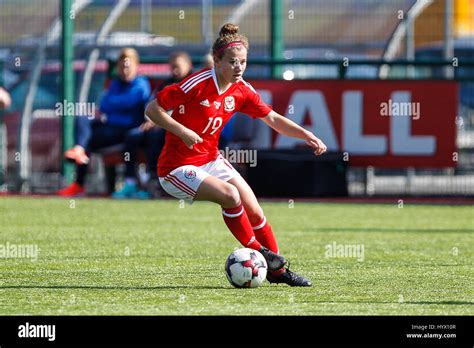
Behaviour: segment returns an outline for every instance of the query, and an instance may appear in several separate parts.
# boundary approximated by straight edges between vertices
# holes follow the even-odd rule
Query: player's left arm
[[[327,148],[323,141],[318,138],[311,132],[305,129],[289,119],[283,116],[272,110],[266,117],[262,118],[263,123],[264,122],[278,133],[283,135],[301,139],[305,141],[314,151],[315,155],[320,155],[326,152]]]

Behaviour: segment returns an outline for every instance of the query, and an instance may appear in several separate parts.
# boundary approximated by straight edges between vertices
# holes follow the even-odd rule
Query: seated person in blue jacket
[[[131,48],[124,48],[120,53],[117,65],[118,78],[113,79],[108,89],[100,101],[100,110],[106,116],[99,120],[90,121],[84,117],[76,117],[76,146],[65,153],[66,158],[76,161],[76,180],[72,184],[57,193],[62,196],[74,196],[85,193],[84,184],[87,172],[90,153],[109,146],[123,143],[129,131],[140,126],[144,123],[144,109],[150,97],[150,86],[147,79],[137,75],[139,62],[139,57],[137,51]]]
[[[112,197],[120,199],[127,198],[147,198],[159,196],[159,183],[157,175],[157,160],[164,145],[165,137],[165,131],[150,121],[146,121],[138,129],[134,129],[129,132],[125,140],[125,152],[130,154],[129,160],[125,162],[125,183],[121,190],[113,193]],[[167,86],[181,81],[192,73],[192,60],[188,53],[181,51],[171,52],[168,61],[171,72],[170,78],[166,80],[152,93],[151,98],[155,98],[156,93],[160,91]],[[140,146],[144,146],[146,150],[147,162],[147,169],[145,175],[141,177],[142,181],[140,184],[147,190],[140,190],[137,180],[136,169],[136,155]]]

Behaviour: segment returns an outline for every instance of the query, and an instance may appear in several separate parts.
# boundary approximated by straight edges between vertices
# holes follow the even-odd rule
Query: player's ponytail
[[[219,36],[216,40],[212,48],[212,52],[214,57],[220,59],[224,56],[226,49],[232,49],[235,47],[245,47],[248,52],[249,46],[248,39],[243,35],[239,34],[239,28],[236,24],[227,23],[220,28]]]

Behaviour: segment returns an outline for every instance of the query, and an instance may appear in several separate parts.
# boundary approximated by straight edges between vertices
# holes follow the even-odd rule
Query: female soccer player
[[[212,201],[222,206],[223,218],[228,228],[243,246],[260,251],[268,262],[267,279],[272,283],[285,283],[291,286],[312,286],[311,281],[289,270],[287,260],[280,255],[275,237],[251,188],[227,160],[220,155],[217,146],[221,130],[235,112],[245,113],[255,118],[260,118],[278,133],[302,139],[319,155],[327,151],[324,143],[313,134],[272,110],[268,105],[263,102],[251,85],[242,79],[246,66],[249,45],[247,38],[238,33],[238,25],[226,24],[221,28],[220,33],[212,48],[213,57],[215,65],[212,69],[207,68],[191,75],[179,83],[167,87],[158,93],[155,100],[148,104],[145,113],[153,122],[167,130],[165,144],[158,162],[158,176],[163,188],[171,195],[191,203],[196,200]],[[168,114],[165,110],[172,110],[172,115]]]

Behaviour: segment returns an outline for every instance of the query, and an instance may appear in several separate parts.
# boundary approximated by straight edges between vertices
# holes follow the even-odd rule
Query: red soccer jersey
[[[254,118],[261,118],[267,116],[272,109],[264,103],[254,89],[246,82],[242,80],[233,84],[220,94],[214,69],[207,68],[191,75],[179,83],[165,87],[162,91],[157,93],[156,98],[159,105],[166,110],[172,110],[173,119],[195,132],[202,138],[204,142],[194,145],[193,149],[189,149],[182,140],[171,132],[166,132],[165,145],[158,160],[158,176],[163,177],[176,168],[185,165],[191,165],[200,166],[216,159],[219,155],[218,142],[220,134],[224,126],[235,112],[245,113]]]

